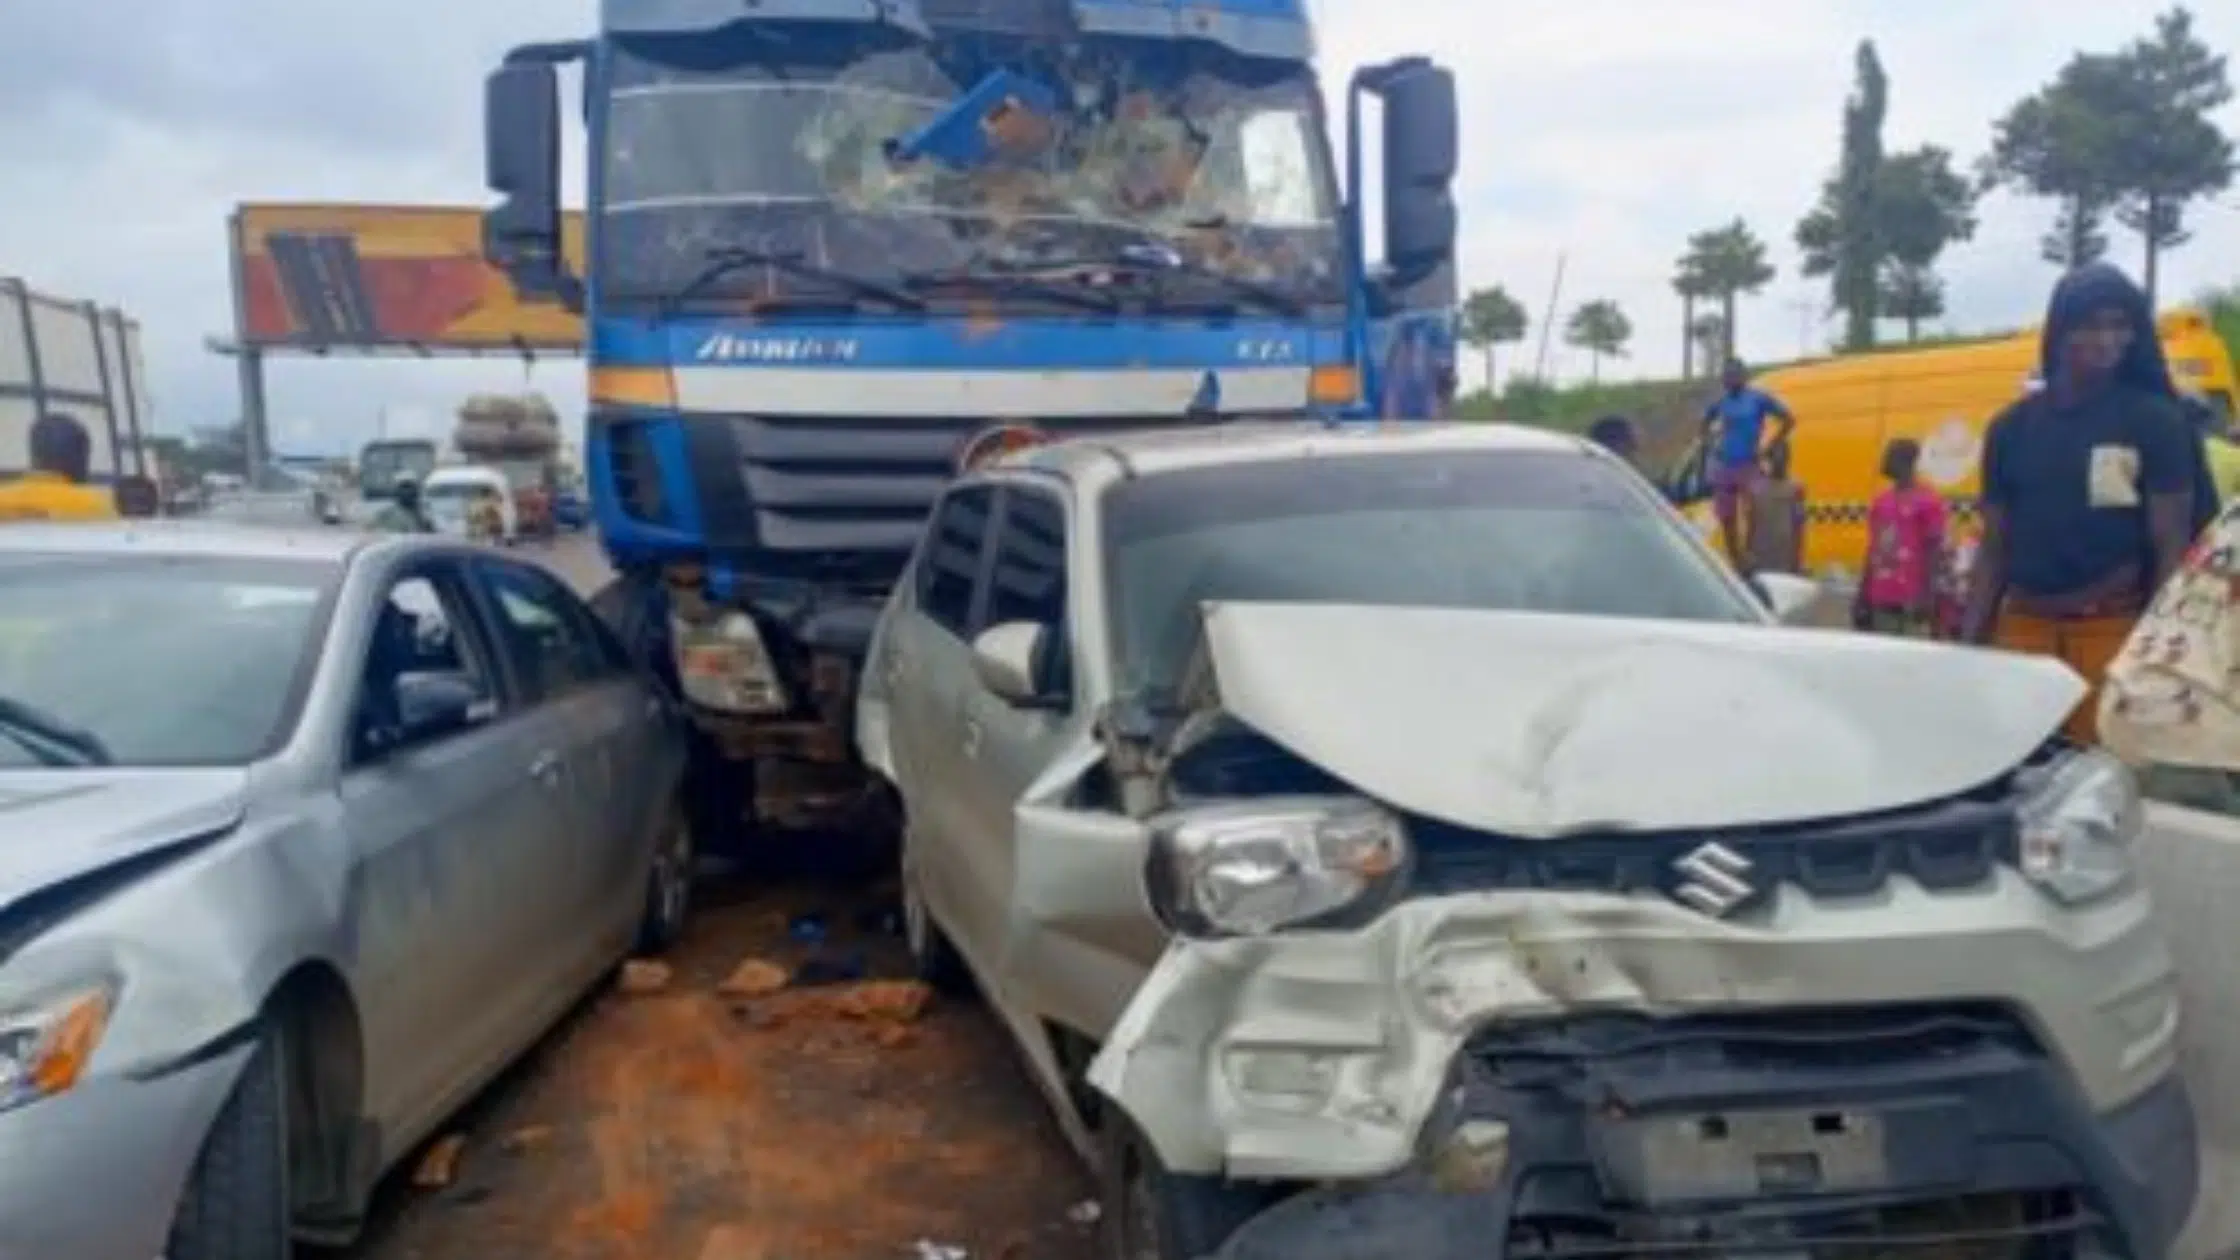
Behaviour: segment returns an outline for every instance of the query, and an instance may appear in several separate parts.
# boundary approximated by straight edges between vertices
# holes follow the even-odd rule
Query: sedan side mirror
[[[975,673],[982,685],[1009,704],[1022,708],[1046,707],[1052,699],[1038,684],[1040,667],[1049,637],[1046,627],[1033,622],[1017,621],[991,626],[975,639],[972,650]]]
[[[1800,575],[1784,573],[1759,573],[1747,579],[1753,592],[1778,621],[1786,625],[1808,625],[1812,614],[1822,595],[1822,588],[1817,581]]]
[[[397,678],[396,703],[403,743],[415,743],[469,728],[486,716],[483,694],[467,676],[453,671],[410,671]]]

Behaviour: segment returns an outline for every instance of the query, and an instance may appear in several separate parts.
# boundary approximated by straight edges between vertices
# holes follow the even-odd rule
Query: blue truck
[[[487,254],[523,295],[570,304],[588,317],[587,474],[595,527],[618,578],[594,602],[635,653],[672,682],[697,732],[691,803],[702,834],[723,848],[782,827],[821,829],[835,852],[882,833],[887,802],[853,755],[854,685],[873,623],[946,480],[990,432],[1048,436],[1274,416],[1323,423],[1439,414],[1453,393],[1456,106],[1452,75],[1421,57],[1361,69],[1344,95],[1348,144],[1334,155],[1305,0],[605,0],[594,39],[515,48],[487,80]],[[580,275],[563,250],[559,67],[580,64],[587,149],[587,245]],[[1364,175],[1366,128],[1381,138],[1381,177]]]

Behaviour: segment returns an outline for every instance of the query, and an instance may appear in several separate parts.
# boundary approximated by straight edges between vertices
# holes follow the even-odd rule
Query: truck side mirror
[[[1453,76],[1448,70],[1427,61],[1413,60],[1392,66],[1379,91],[1383,101],[1384,215],[1385,262],[1400,272],[1423,272],[1452,257],[1457,232],[1457,211],[1451,192],[1459,160],[1457,103]]]
[[[510,61],[491,74],[486,83],[486,183],[505,199],[483,216],[484,255],[507,276],[524,299],[556,299],[575,310],[581,310],[581,283],[569,273],[563,251],[560,179],[560,124],[555,67],[543,61]]]

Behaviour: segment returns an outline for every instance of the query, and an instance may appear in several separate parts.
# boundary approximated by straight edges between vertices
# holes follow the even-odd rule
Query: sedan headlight
[[[2072,906],[2101,898],[2126,885],[2133,874],[2129,847],[2144,825],[2141,798],[2135,777],[2125,765],[2105,753],[2092,751],[2075,754],[2052,769],[2030,789],[2019,806],[2021,872],[2057,899]]]
[[[1154,907],[1170,929],[1189,936],[1241,936],[1373,913],[1402,880],[1409,852],[1404,824],[1390,812],[1362,798],[1316,796],[1247,801],[1183,810],[1155,822],[1148,881]]]
[[[82,1078],[108,1026],[115,995],[112,987],[98,985],[71,990],[44,1001],[18,1005],[0,1012],[0,1112],[72,1089]]]

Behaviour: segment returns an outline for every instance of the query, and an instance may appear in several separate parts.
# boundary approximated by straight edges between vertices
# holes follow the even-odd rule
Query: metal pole
[[[1549,299],[1540,327],[1540,336],[1536,354],[1535,379],[1542,384],[1547,384],[1548,359],[1552,327],[1557,315],[1557,308],[1562,289],[1568,254],[1559,253]]]
[[[246,256],[242,217],[238,210],[229,219],[236,358],[238,375],[246,477],[253,486],[270,453],[266,408],[262,351],[251,343],[247,305]]]

